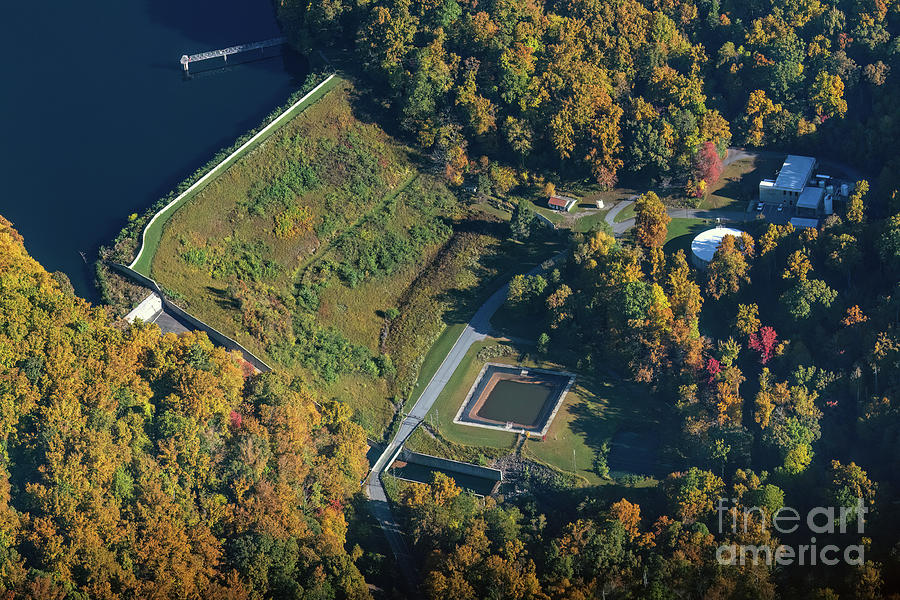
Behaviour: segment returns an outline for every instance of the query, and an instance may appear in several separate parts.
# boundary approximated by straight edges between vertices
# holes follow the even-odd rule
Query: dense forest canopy
[[[276,374],[255,375],[239,357],[212,345],[204,334],[162,335],[156,325],[137,325],[124,330],[113,327],[104,312],[69,293],[26,253],[19,234],[0,216],[0,478],[0,595],[6,598],[78,599],[97,598],[224,598],[285,597],[298,598],[369,597],[362,577],[344,548],[347,525],[342,507],[365,473],[365,438],[344,407],[328,401],[318,403],[298,383]]]
[[[437,162],[450,182],[461,184],[494,160],[525,179],[530,170],[562,182],[589,176],[605,188],[621,179],[682,185],[699,198],[727,145],[773,148],[837,159],[860,168],[873,182],[858,181],[845,207],[815,230],[758,222],[740,236],[726,237],[704,273],[691,268],[684,253],[665,250],[669,220],[664,202],[650,192],[635,202],[635,235],[618,240],[602,229],[577,238],[573,255],[556,273],[517,280],[510,300],[544,322],[538,350],[556,356],[577,347],[580,370],[600,369],[603,364],[626,365],[631,379],[648,384],[681,422],[678,458],[686,469],[669,475],[656,496],[650,493],[644,513],[633,499],[585,501],[573,512],[544,520],[539,511],[473,503],[444,481],[406,492],[404,500],[416,547],[428,556],[425,592],[432,598],[514,597],[879,598],[898,592],[898,529],[895,494],[900,463],[897,400],[900,383],[898,220],[897,182],[899,5],[893,1],[570,0],[544,3],[536,0],[330,1],[282,0],[279,19],[298,48],[348,47],[396,122]],[[780,507],[843,506],[856,517],[870,510],[865,535],[856,538],[868,551],[866,563],[835,568],[729,569],[715,563],[714,546],[730,537],[715,534],[715,499],[722,496],[770,515]],[[744,532],[743,541],[778,544],[770,529]],[[512,220],[512,237],[527,239],[520,206]]]
[[[511,164],[589,174],[608,187],[624,172],[652,178],[687,177],[693,156],[705,141],[714,143],[720,151],[729,144],[803,147],[862,166],[877,176],[883,164],[893,158],[882,151],[897,144],[899,124],[892,114],[900,95],[895,74],[900,46],[898,4],[891,0],[790,0],[786,1],[680,0],[573,0],[553,2],[534,0],[326,0],[283,0],[278,4],[280,21],[301,49],[347,44],[392,103],[393,114],[411,136],[440,159],[450,179],[460,181],[474,159],[485,154]]]
[[[663,252],[669,220],[652,191],[637,201],[636,244],[626,243],[601,230],[582,237],[567,263],[548,275],[516,276],[508,300],[543,323],[537,351],[558,357],[576,348],[580,372],[602,371],[623,364],[632,379],[648,384],[682,429],[670,459],[683,466],[667,475],[655,490],[597,487],[567,496],[563,490],[535,494],[515,503],[475,502],[445,479],[406,488],[401,496],[414,544],[427,559],[423,593],[430,599],[523,598],[595,598],[874,599],[900,597],[900,520],[897,513],[897,474],[900,470],[900,335],[900,215],[885,220],[869,218],[864,208],[865,182],[860,182],[843,217],[831,216],[819,230],[758,223],[751,232],[725,236],[705,272],[690,268],[683,251]],[[833,529],[776,530],[773,519],[783,508],[806,516],[820,508],[843,516],[847,530],[826,519]],[[779,566],[759,558],[728,565],[729,548],[779,548],[790,547],[793,559]],[[820,549],[833,545],[842,557],[822,565]],[[800,547],[817,556],[797,559]]]

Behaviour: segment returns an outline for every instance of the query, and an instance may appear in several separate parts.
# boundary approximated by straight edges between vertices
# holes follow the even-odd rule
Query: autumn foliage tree
[[[742,284],[749,281],[749,265],[748,258],[752,258],[754,254],[754,243],[752,237],[745,233],[740,237],[729,235],[724,236],[721,242],[708,266],[707,292],[715,299],[719,299],[727,295],[734,294],[740,290]]]
[[[758,332],[754,332],[749,335],[748,346],[760,354],[760,363],[765,366],[773,356],[777,340],[777,335],[774,329],[768,326],[764,326],[759,328]]]
[[[696,468],[692,468],[685,472],[671,474],[664,483],[665,488],[672,504],[673,511],[684,521],[689,523],[704,518],[712,513],[716,500],[720,497],[724,487],[723,481],[711,472]]]
[[[846,217],[853,224],[859,225],[864,222],[866,209],[864,202],[869,190],[869,183],[865,180],[857,181],[851,194],[848,200]]]
[[[780,122],[786,113],[782,104],[773,102],[766,94],[764,90],[754,90],[749,95],[746,105],[745,112],[742,118],[746,144],[753,146],[761,146],[778,138],[783,132],[780,128]]]
[[[833,75],[826,72],[820,72],[816,77],[812,85],[812,94],[811,101],[818,117],[823,120],[834,116],[844,116],[847,111],[847,103],[844,97],[844,84],[839,75]]]
[[[830,486],[830,494],[836,505],[849,509],[850,523],[854,522],[861,516],[857,510],[861,502],[864,507],[871,507],[875,499],[877,485],[869,479],[868,474],[865,470],[853,462],[845,464],[837,460],[832,460],[830,472],[832,479]]]

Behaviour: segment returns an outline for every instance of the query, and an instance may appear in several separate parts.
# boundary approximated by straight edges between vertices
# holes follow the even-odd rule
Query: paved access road
[[[708,209],[671,208],[666,211],[671,218],[723,218],[730,221],[742,221],[751,220],[756,217],[751,213],[738,212],[734,211],[726,212]],[[638,194],[625,201],[620,202],[609,211],[604,218],[613,230],[614,235],[620,236],[636,224],[634,218],[627,219],[620,222],[615,222],[615,217],[638,198]],[[723,161],[723,167],[741,159],[754,157],[762,154],[758,152],[749,152],[741,148],[729,148],[726,157]]]
[[[675,208],[669,208],[666,213],[673,218],[723,219],[727,221],[747,221],[755,218],[755,213],[749,213],[738,211],[725,211],[709,209]],[[634,202],[631,200],[621,202],[612,210],[606,215],[605,220],[612,227],[614,235],[618,236],[621,235],[635,225],[635,218],[630,218],[620,222],[614,222],[615,214]]]
[[[475,313],[408,414],[404,418],[395,436],[372,467],[365,486],[372,514],[380,523],[399,567],[409,586],[410,591],[415,591],[418,578],[414,561],[392,512],[381,482],[381,475],[414,431],[423,420],[469,349],[475,342],[483,340],[490,335],[492,328],[490,319],[505,301],[509,286],[509,281],[490,296]],[[561,252],[552,257],[552,261],[558,261],[565,253]],[[534,274],[541,271],[542,267],[538,266],[527,273]]]
[[[623,228],[622,223],[615,222],[615,217],[623,210],[632,204],[637,197],[638,196],[633,196],[627,200],[618,202],[613,208],[608,211],[604,218],[605,222],[610,225],[615,235],[620,235],[633,225],[634,219],[630,219],[626,221],[631,221],[631,225]]]

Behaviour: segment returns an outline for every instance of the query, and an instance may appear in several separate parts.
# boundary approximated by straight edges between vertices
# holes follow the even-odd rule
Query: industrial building
[[[812,179],[817,163],[815,159],[811,157],[788,155],[774,181],[768,179],[761,181],[759,185],[760,201],[769,204],[785,204],[789,206],[793,206]]]
[[[763,179],[759,185],[759,199],[762,204],[778,206],[802,226],[816,226],[819,218],[833,213],[834,185],[829,185],[830,177],[816,174],[817,160],[812,157],[788,155],[785,160],[775,179]]]

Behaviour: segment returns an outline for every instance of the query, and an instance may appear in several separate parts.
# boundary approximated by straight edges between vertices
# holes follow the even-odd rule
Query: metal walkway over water
[[[188,72],[190,63],[221,57],[227,62],[227,56],[254,50],[283,45],[287,42],[287,37],[279,37],[263,41],[238,45],[222,49],[209,51],[190,55],[183,55],[180,60],[185,72]]]

